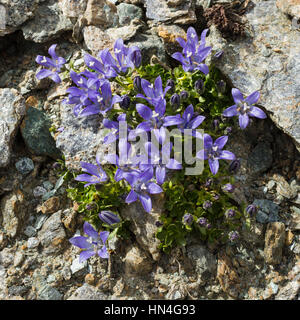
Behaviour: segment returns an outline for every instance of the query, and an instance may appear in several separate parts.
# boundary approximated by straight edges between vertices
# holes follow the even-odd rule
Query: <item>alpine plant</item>
[[[241,164],[234,154],[224,148],[228,140],[228,135],[215,137],[220,128],[220,118],[215,119],[210,127],[214,128],[213,137],[206,133],[202,135],[196,129],[207,128],[207,116],[204,116],[203,111],[192,104],[182,107],[195,93],[202,96],[206,89],[205,77],[210,73],[205,61],[213,48],[206,45],[206,37],[208,29],[203,30],[199,39],[194,27],[188,27],[186,40],[182,38],[176,39],[182,48],[182,52],[176,52],[172,56],[175,60],[179,61],[187,77],[198,76],[194,82],[190,79],[193,92],[176,88],[176,79],[163,79],[160,74],[152,82],[140,76],[138,71],[142,61],[141,50],[136,46],[127,47],[121,38],[115,42],[112,54],[109,49],[102,49],[96,57],[86,53],[84,57],[86,68],[81,72],[65,67],[66,60],[56,54],[56,43],[47,50],[51,58],[39,55],[35,61],[44,68],[35,75],[39,80],[48,77],[57,83],[61,82],[61,72],[68,72],[73,85],[66,90],[67,97],[62,103],[72,105],[75,117],[86,117],[98,115],[103,127],[110,130],[102,142],[106,146],[116,142],[119,154],[109,154],[103,157],[106,163],[116,168],[113,180],[126,186],[128,193],[122,196],[126,204],[139,201],[146,213],[152,213],[152,195],[162,193],[164,184],[169,178],[168,173],[184,169],[184,165],[171,157],[173,144],[165,139],[167,127],[176,128],[183,134],[188,128],[191,136],[204,141],[204,148],[196,153],[196,157],[201,160],[207,160],[211,173],[203,188],[210,189],[216,182],[211,177],[217,175],[221,161],[231,161],[228,172],[235,175]],[[81,249],[80,258],[81,262],[95,255],[105,259],[109,257],[107,246],[109,231],[98,232],[90,223],[85,222],[82,229],[87,236],[74,236],[69,242]],[[259,99],[260,94],[257,90],[245,98],[237,88],[232,88],[233,105],[222,112],[224,117],[238,116],[240,129],[244,129],[249,125],[250,117],[263,119],[267,116],[261,109],[255,106]],[[98,155],[94,163],[80,162],[83,173],[76,176],[75,180],[84,183],[84,189],[111,182],[112,178],[105,171]],[[181,223],[186,228],[193,226],[210,231],[212,225],[206,216],[194,217],[191,213],[183,212]],[[121,223],[119,216],[110,210],[101,210],[98,214],[99,222],[110,228],[118,227]],[[128,74],[132,79],[132,86],[135,96],[123,92],[121,96],[115,93],[112,86],[114,79],[119,85]],[[127,138],[121,137],[120,124],[128,121],[128,111],[136,113],[135,127],[127,126]],[[214,202],[220,198],[219,194],[215,193],[210,200],[205,200],[201,205],[202,215],[214,211]],[[149,140],[144,143],[144,154],[136,154],[134,139],[143,132]],[[227,183],[219,188],[227,195],[234,192],[235,186],[231,183]],[[235,209],[228,209],[223,216],[229,221],[236,217]],[[226,235],[230,241],[236,241],[239,237],[238,231],[233,230]],[[255,214],[257,208],[250,204],[245,210],[249,217]],[[92,198],[90,203],[86,206],[86,210],[98,210]],[[221,94],[225,93],[226,88],[224,80],[217,89]],[[220,59],[224,51],[219,51],[213,58]],[[155,136],[156,144],[151,140]],[[121,107],[123,113],[119,113]]]

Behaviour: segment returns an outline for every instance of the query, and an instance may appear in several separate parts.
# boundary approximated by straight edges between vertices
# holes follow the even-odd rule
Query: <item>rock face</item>
[[[5,16],[4,23],[4,28],[2,28],[0,22],[0,36],[14,32],[15,30],[29,19],[33,17],[36,8],[41,1],[37,0],[17,0],[13,1],[9,0],[1,0],[0,5],[0,21]]]
[[[109,152],[109,148],[113,146],[105,146],[101,143],[107,133],[104,131],[98,115],[81,118],[76,118],[74,115],[71,107],[64,105],[61,108],[61,125],[64,129],[56,138],[56,145],[63,153],[65,157],[67,166],[71,169],[81,170],[80,161],[83,161],[95,163],[96,154],[99,153],[101,159],[103,159],[105,153]]]
[[[26,112],[25,102],[22,96],[14,89],[0,89],[0,155],[1,153],[0,162],[0,167],[4,167],[8,165],[10,160],[11,152],[11,147],[18,128],[21,121]]]
[[[200,275],[202,279],[206,279],[207,278],[211,275],[216,273],[217,266],[217,262],[216,259],[213,254],[210,253],[205,246],[198,245],[194,245],[188,248],[188,256],[195,265],[195,269],[196,273]]]
[[[140,276],[148,274],[152,269],[152,264],[149,258],[137,247],[132,247],[127,253],[124,260],[125,262],[125,271],[127,275],[140,275]]]
[[[62,13],[58,3],[56,0],[50,0],[39,5],[37,10],[33,19],[31,20],[22,27],[23,34],[25,39],[34,41],[39,43],[48,41],[53,39],[61,34],[62,32],[73,29],[73,25],[69,18],[65,17]]]
[[[239,297],[239,292],[241,288],[241,282],[238,274],[234,267],[233,267],[231,262],[229,258],[226,254],[222,253],[218,257],[217,278],[224,292],[235,298]]]
[[[282,251],[285,241],[285,226],[283,223],[279,222],[269,223],[268,225],[265,236],[265,246],[264,253],[266,262],[270,264],[275,264],[275,265],[280,263],[282,258]]]
[[[300,18],[300,2],[297,0],[277,0],[276,4],[279,9],[283,12],[293,17]]]
[[[23,221],[25,215],[24,200],[24,196],[21,191],[16,191],[16,192],[8,195],[2,198],[0,205],[0,222],[2,219],[2,225],[8,236],[12,237],[12,238],[16,236],[19,229]]]
[[[279,220],[278,213],[279,209],[278,205],[273,202],[269,200],[261,199],[255,199],[253,203],[255,205],[258,207],[258,211],[256,217],[257,222],[262,223],[275,222]]]
[[[55,142],[50,133],[49,128],[51,127],[51,123],[44,112],[33,107],[29,107],[26,116],[23,121],[21,128],[21,132],[24,140],[29,149],[36,155],[45,155],[50,156],[55,159],[59,158],[60,154],[59,150],[55,147]]]
[[[191,24],[196,22],[197,20],[194,9],[192,4],[193,2],[189,0],[170,1],[162,0],[145,0],[146,14],[147,18],[162,22],[168,22],[172,21],[178,24]]]
[[[63,248],[65,244],[66,238],[66,234],[63,225],[61,221],[61,211],[57,211],[59,212],[54,213],[44,224],[42,228],[39,232],[38,234],[38,238],[44,248],[45,253],[59,253]]]
[[[95,287],[88,284],[84,284],[84,285],[76,290],[72,296],[67,299],[68,300],[107,300],[107,296]]]
[[[123,218],[128,218],[131,222],[130,227],[131,231],[136,235],[136,239],[139,244],[145,251],[150,253],[155,261],[159,260],[160,254],[160,250],[158,249],[159,241],[155,236],[158,228],[156,227],[155,222],[159,220],[159,214],[160,212],[157,208],[159,207],[161,211],[163,207],[158,205],[153,196],[152,200],[153,202],[153,209],[150,214],[145,212],[140,204],[140,203],[135,202],[124,208],[121,214]]]
[[[248,8],[245,17],[248,21],[250,28],[249,34],[244,38],[239,39],[233,42],[224,40],[213,25],[210,29],[210,34],[208,38],[207,43],[213,46],[216,50],[220,49],[224,50],[224,54],[221,60],[217,64],[223,73],[228,76],[234,87],[238,88],[245,94],[249,94],[256,90],[260,91],[261,97],[258,103],[266,109],[275,123],[296,141],[297,145],[300,146],[300,129],[299,125],[300,117],[300,49],[299,45],[300,39],[300,34],[292,24],[291,20],[276,7],[276,0],[264,1],[253,0],[254,5]],[[284,1],[287,3],[293,1]]]

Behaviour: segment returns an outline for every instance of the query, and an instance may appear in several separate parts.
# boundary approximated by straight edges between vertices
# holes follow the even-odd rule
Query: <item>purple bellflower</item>
[[[115,224],[120,222],[120,218],[115,214],[111,211],[101,211],[99,214],[99,218],[105,223],[109,225]]]
[[[65,59],[56,55],[55,51],[57,44],[53,44],[48,50],[48,52],[51,57],[51,59],[47,57],[38,55],[36,59],[36,62],[46,68],[39,71],[36,75],[37,79],[41,80],[47,77],[50,77],[54,82],[59,83],[61,82],[61,78],[59,77],[59,73],[61,70],[62,66],[66,63]]]
[[[140,93],[136,95],[136,97],[144,99],[148,101],[151,105],[156,107],[159,104],[164,104],[164,109],[166,103],[164,99],[165,96],[168,90],[171,89],[171,86],[167,86],[164,90],[162,84],[162,80],[160,76],[158,76],[155,80],[154,84],[152,84],[148,81],[144,79],[141,79],[141,86],[143,90],[145,95],[141,94]]]
[[[220,159],[229,160],[233,160],[235,159],[235,155],[231,152],[226,150],[222,150],[226,143],[227,143],[228,137],[229,136],[222,136],[216,139],[215,143],[209,134],[204,134],[204,150],[200,150],[196,155],[199,159],[204,160],[208,160],[211,172],[213,173],[213,175],[217,174],[219,167],[219,161]]]
[[[89,237],[81,236],[76,236],[69,239],[70,243],[84,250],[80,253],[79,260],[80,264],[92,256],[97,255],[102,258],[107,259],[109,258],[109,254],[107,248],[105,244],[107,240],[109,235],[109,231],[100,232],[100,234],[87,222],[85,222],[83,227],[84,233]]]
[[[135,155],[133,155],[133,151],[130,144],[126,141],[124,140],[120,140],[119,145],[119,156],[115,154],[110,154],[105,156],[105,160],[112,164],[116,165],[117,167],[116,173],[114,178],[117,182],[123,179],[127,180],[127,176],[129,176],[129,181],[131,177],[133,172],[133,171],[138,172],[136,169],[143,158],[143,156]]]
[[[89,186],[89,185],[101,183],[106,181],[108,177],[104,170],[102,169],[98,156],[96,158],[97,165],[85,162],[80,162],[80,163],[82,167],[82,171],[86,172],[86,173],[78,175],[75,179],[77,181],[86,182],[88,183],[83,186],[85,187]]]
[[[155,172],[156,182],[160,185],[164,183],[166,175],[166,168],[173,170],[178,170],[182,169],[182,165],[178,161],[174,159],[170,159],[170,156],[172,148],[172,142],[165,143],[165,136],[164,129],[163,127],[159,129],[154,129],[153,131],[158,141],[162,146],[161,150],[152,142],[147,142],[145,145],[146,151],[148,155],[148,163],[141,162],[139,168],[144,171],[152,167]]]
[[[130,174],[126,176],[126,179],[129,183],[131,187],[131,190],[126,199],[125,202],[129,204],[138,200],[142,203],[143,207],[146,212],[150,213],[152,209],[152,203],[151,198],[147,193],[153,194],[157,194],[163,192],[160,186],[153,182],[152,183],[153,173],[153,169],[149,168],[147,171],[141,172],[134,171]]]
[[[192,215],[188,213],[184,215],[182,220],[183,224],[190,226],[191,226],[194,220],[193,215]]]
[[[183,133],[184,133],[184,129],[192,129],[194,130],[198,128],[204,120],[206,118],[203,116],[197,115],[194,111],[193,105],[189,105],[185,110],[182,117],[183,121],[182,123],[178,125],[178,129]],[[193,130],[192,135],[199,138],[202,138],[202,135],[198,132]],[[166,119],[168,118],[167,116]]]
[[[238,89],[234,88],[232,90],[232,94],[235,104],[232,106],[226,109],[223,113],[224,116],[227,117],[239,116],[239,124],[241,129],[245,129],[249,123],[249,117],[255,117],[260,119],[264,119],[268,116],[259,108],[252,105],[259,101],[260,94],[257,90],[244,99],[243,95]]]
[[[180,37],[176,39],[183,49],[182,53],[178,52],[174,53],[172,57],[182,63],[183,69],[187,72],[191,72],[195,70],[199,70],[207,75],[209,72],[207,65],[203,63],[203,62],[210,53],[212,48],[205,46],[205,39],[208,29],[204,30],[201,35],[201,41],[199,44],[198,35],[193,27],[189,27],[187,31],[187,41]]]
[[[104,120],[103,118],[103,124],[105,128],[111,129],[111,132],[107,135],[105,136],[104,140],[104,144],[109,144],[119,139],[119,122],[125,122],[126,120],[126,114],[124,113],[120,115],[119,115],[116,121],[109,120],[105,118]],[[129,130],[130,130],[129,126],[128,129]]]

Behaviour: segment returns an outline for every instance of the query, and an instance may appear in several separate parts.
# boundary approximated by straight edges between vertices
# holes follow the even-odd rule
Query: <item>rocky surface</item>
[[[300,215],[299,154],[295,147],[299,141],[299,45],[299,36],[294,17],[299,17],[295,1],[253,0],[242,17],[247,23],[245,38],[223,39],[215,26],[211,26],[208,42],[212,42],[215,50],[224,49],[222,60],[214,61],[232,83],[247,95],[256,89],[261,91],[260,105],[266,109],[271,120],[256,122],[230,140],[230,149],[240,157],[242,169],[235,175],[237,190],[232,196],[239,203],[255,203],[258,207],[258,213],[251,218],[250,228],[244,227],[241,231],[241,238],[234,244],[205,244],[191,236],[186,247],[173,249],[167,256],[158,249],[159,242],[155,237],[158,222],[163,206],[163,197],[154,197],[152,214],[145,214],[138,202],[124,207],[121,216],[130,220],[130,239],[111,243],[110,260],[105,260],[94,257],[83,263],[79,262],[79,248],[70,245],[68,239],[82,232],[83,214],[77,212],[78,206],[66,198],[66,188],[70,187],[53,167],[53,160],[63,154],[69,169],[80,170],[80,161],[95,162],[95,155],[109,152],[101,143],[104,136],[99,115],[83,119],[74,118],[71,107],[62,103],[68,82],[56,85],[47,80],[37,81],[35,75],[38,68],[34,60],[37,54],[46,54],[50,43],[58,43],[59,54],[74,62],[74,67],[80,69],[83,65],[83,55],[86,51],[96,54],[103,48],[112,46],[115,39],[121,36],[127,43],[141,47],[144,62],[149,62],[154,55],[162,62],[170,62],[170,55],[179,49],[175,40],[177,36],[185,37],[187,27],[193,22],[200,33],[205,25],[201,12],[212,5],[212,1],[202,0],[193,1],[181,0],[164,1],[150,0],[130,0],[122,1],[104,0],[14,1],[0,0],[0,4],[7,9],[6,26],[0,33],[0,152],[0,299],[51,300],[166,299],[224,299],[299,300],[300,272]],[[275,127],[274,123],[293,139]]]
[[[20,123],[26,112],[25,106],[25,102],[23,98],[16,90],[12,89],[0,89],[0,150],[1,154],[0,167],[4,167],[8,165],[10,158],[12,145]]]
[[[300,115],[300,102],[299,89],[300,85],[299,70],[300,51],[299,47],[300,37],[300,33],[289,18],[280,10],[276,7],[276,0],[265,1],[253,0],[253,5],[248,8],[244,16],[248,26],[246,37],[233,41],[224,39],[213,25],[210,29],[210,33],[208,43],[213,44],[215,48],[224,50],[223,58],[216,64],[229,78],[234,86],[238,88],[245,94],[249,94],[256,90],[260,90],[261,96],[259,102],[269,113],[273,121],[282,129],[293,138],[299,147],[300,141],[299,121]],[[292,1],[283,1],[289,3],[289,7],[297,7],[292,5]]]

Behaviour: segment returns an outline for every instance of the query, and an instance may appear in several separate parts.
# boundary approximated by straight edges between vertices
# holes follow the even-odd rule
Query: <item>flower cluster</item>
[[[191,93],[185,90],[177,91],[174,79],[163,79],[160,75],[150,81],[138,75],[131,81],[135,96],[113,94],[111,83],[114,79],[119,83],[124,76],[140,66],[142,57],[140,49],[136,46],[126,47],[121,38],[115,42],[113,55],[108,49],[101,50],[96,58],[88,54],[84,56],[86,68],[82,73],[71,69],[70,76],[74,85],[67,89],[68,97],[63,102],[73,106],[74,116],[83,117],[98,114],[103,116],[103,126],[110,131],[104,139],[104,144],[118,143],[118,155],[112,154],[106,155],[105,160],[116,167],[114,179],[117,182],[121,181],[127,186],[129,191],[124,198],[127,204],[140,201],[145,211],[150,213],[152,209],[151,195],[163,193],[163,185],[166,180],[168,171],[181,170],[184,166],[175,157],[171,157],[174,145],[166,137],[167,128],[175,128],[182,133],[189,129],[191,139],[203,139],[204,147],[195,156],[200,160],[207,160],[212,176],[218,175],[221,160],[231,160],[229,171],[236,172],[240,164],[233,153],[224,149],[229,135],[201,134],[196,129],[207,127],[207,117],[197,105],[186,103]],[[199,40],[195,29],[190,27],[187,32],[187,40],[176,38],[183,51],[174,53],[172,57],[180,62],[185,72],[206,76],[210,71],[204,61],[213,48],[206,46],[205,38],[209,29],[203,31]],[[265,112],[253,105],[259,100],[259,93],[255,92],[245,98],[239,90],[234,88],[232,94],[235,104],[222,112],[225,117],[239,116],[240,127],[244,129],[249,125],[249,117],[266,118]],[[88,237],[78,236],[74,237],[69,241],[83,250],[79,259],[84,260],[93,255],[98,255],[103,258],[108,258],[108,253],[105,244],[108,238],[108,232],[98,233],[87,221],[84,225],[84,231]],[[35,61],[46,68],[36,73],[39,79],[49,77],[58,84],[61,80],[60,73],[66,62],[62,57],[58,57],[55,52],[56,44],[48,48],[51,59],[40,55]],[[96,164],[81,162],[82,173],[74,179],[85,183],[84,187],[109,182],[109,177],[102,167],[99,157],[97,155]],[[182,223],[188,228],[196,221],[196,225],[201,228],[212,229],[211,223],[202,215],[197,219],[190,213],[184,213]],[[126,126],[126,139],[121,133],[121,125],[128,119],[126,111],[134,105],[137,123],[136,127]],[[99,213],[100,220],[107,225],[119,224],[120,218],[112,212],[105,210]],[[201,95],[205,92],[206,84],[202,78],[198,76],[193,82],[194,94]],[[213,203],[219,199],[217,192],[212,198],[201,203],[201,210],[208,212],[212,211]],[[143,135],[147,138],[142,145],[144,153],[136,153],[136,138]],[[233,193],[235,186],[228,182],[220,189],[227,194]],[[235,210],[231,209],[225,212],[224,217],[229,220],[236,216]],[[224,94],[226,87],[224,81],[218,83],[218,93]],[[220,121],[216,118],[213,123],[214,132],[218,132]],[[213,181],[210,177],[203,188],[209,188]],[[113,107],[117,104],[123,109],[121,114]],[[256,209],[248,206],[247,211],[251,215]],[[237,238],[237,234],[233,233],[228,237],[232,240]],[[187,106],[182,109],[183,101]],[[118,113],[117,119],[112,116]],[[231,132],[229,126],[227,132]]]

